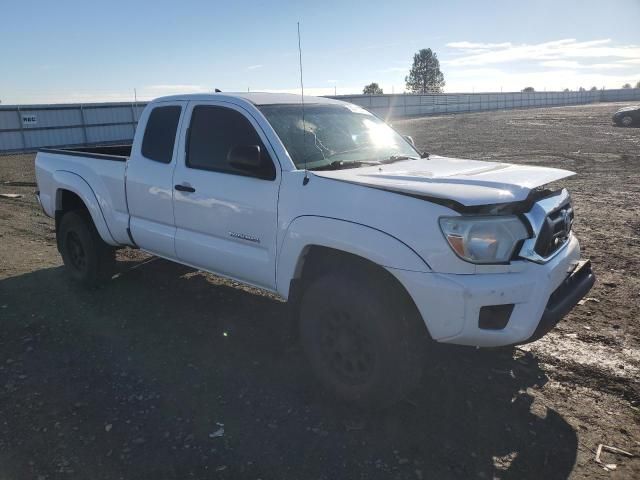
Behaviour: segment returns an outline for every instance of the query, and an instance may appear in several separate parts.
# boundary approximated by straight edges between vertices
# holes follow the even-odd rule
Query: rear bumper
[[[542,264],[526,261],[514,262],[509,273],[481,273],[465,275],[411,272],[390,269],[408,291],[420,312],[432,338],[438,342],[483,347],[494,347],[525,343],[539,338],[550,330],[589,291],[595,280],[589,262],[580,262],[580,249],[577,239],[572,235],[565,248],[547,263]],[[481,308],[499,305],[514,305],[504,329],[495,329],[480,328],[479,321]]]

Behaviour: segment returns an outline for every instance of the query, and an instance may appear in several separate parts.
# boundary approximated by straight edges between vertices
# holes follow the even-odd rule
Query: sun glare
[[[363,122],[367,130],[371,143],[377,147],[388,147],[396,145],[394,138],[394,133],[385,123],[376,123],[368,119],[364,119]]]

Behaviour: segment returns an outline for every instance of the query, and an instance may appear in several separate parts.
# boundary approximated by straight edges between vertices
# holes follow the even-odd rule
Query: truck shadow
[[[338,404],[318,390],[301,353],[288,336],[286,304],[248,289],[231,288],[228,282],[161,260],[145,264],[130,261],[122,266],[137,266],[101,289],[90,292],[70,283],[59,266],[0,280],[0,378],[0,463],[7,478],[32,478],[65,474],[71,478],[260,478],[568,478],[576,460],[577,437],[572,427],[554,410],[546,407],[527,390],[545,385],[547,377],[533,356],[477,351],[473,349],[434,347],[428,358],[429,367],[421,386],[408,401],[374,414]]]

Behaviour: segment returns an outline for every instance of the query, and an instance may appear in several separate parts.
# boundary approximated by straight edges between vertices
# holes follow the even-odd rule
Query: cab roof
[[[258,106],[280,104],[302,104],[302,96],[297,94],[281,93],[251,92],[216,92],[218,93],[176,95],[160,97],[154,100],[150,103],[169,101],[187,101],[202,100],[239,99],[244,100]],[[324,97],[308,96],[304,95],[304,104],[342,104],[345,102]]]

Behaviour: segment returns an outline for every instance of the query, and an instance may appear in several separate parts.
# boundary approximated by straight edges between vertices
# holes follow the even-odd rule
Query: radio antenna
[[[137,91],[135,87],[134,90],[134,107],[133,111],[134,115],[134,121],[136,124],[137,126]]]
[[[306,145],[306,130],[305,115],[304,92],[303,78],[302,57],[301,43],[300,26],[300,22],[297,22],[298,45],[299,53],[300,84],[301,88],[302,119],[303,127],[303,145]],[[303,185],[307,185],[309,181],[307,166],[307,157],[305,153],[304,160],[304,168],[305,172],[303,180]]]

